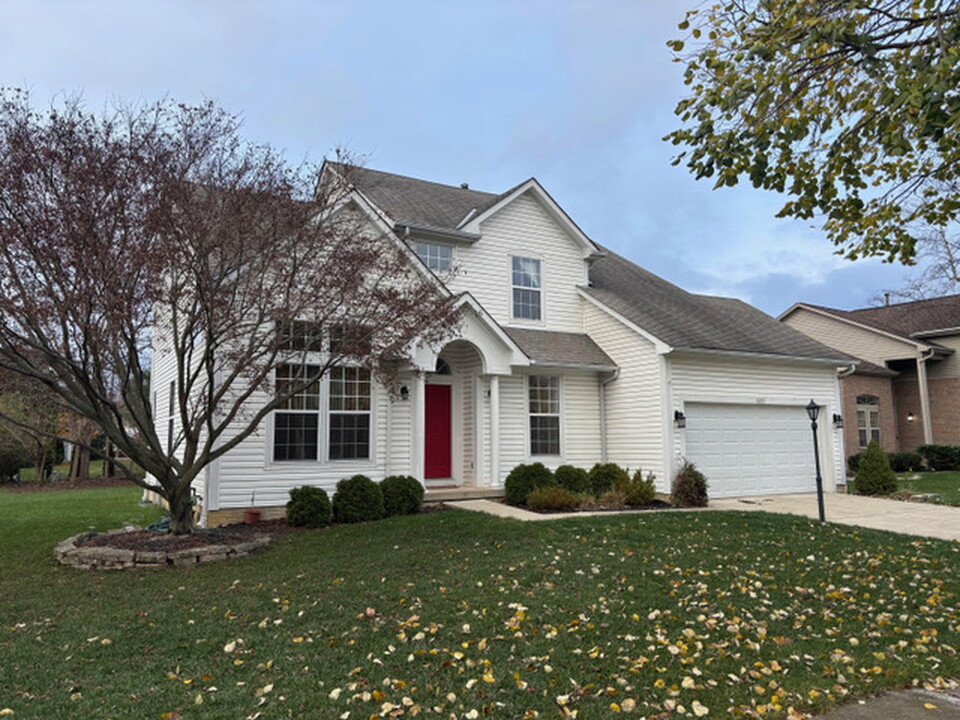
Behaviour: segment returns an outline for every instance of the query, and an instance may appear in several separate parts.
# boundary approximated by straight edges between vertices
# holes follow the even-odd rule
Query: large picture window
[[[530,376],[528,389],[530,434],[530,455],[560,455],[560,378],[555,376]]]
[[[511,257],[512,315],[514,319],[542,320],[541,263],[538,259],[519,257]]]
[[[371,387],[370,373],[366,369],[351,367],[334,367],[330,372],[329,417],[329,456],[331,460],[342,459],[365,459],[370,457]]]
[[[289,398],[274,415],[274,461],[311,460],[318,460],[318,440],[320,397],[320,382],[315,382]],[[318,366],[280,365],[276,372],[276,386],[278,395],[283,394],[292,383],[304,380],[319,370]]]

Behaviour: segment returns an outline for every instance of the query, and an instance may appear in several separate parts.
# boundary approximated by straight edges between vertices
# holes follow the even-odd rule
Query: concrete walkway
[[[825,515],[828,522],[948,540],[960,540],[960,508],[928,503],[905,502],[886,499],[836,493],[826,493],[825,498]],[[710,500],[710,508],[722,510],[751,510],[804,516],[816,519],[818,515],[816,493],[761,496]]]
[[[819,716],[824,720],[911,720],[918,718],[929,720],[960,720],[960,698],[957,690],[938,692],[919,689],[886,693],[877,697],[845,705]]]

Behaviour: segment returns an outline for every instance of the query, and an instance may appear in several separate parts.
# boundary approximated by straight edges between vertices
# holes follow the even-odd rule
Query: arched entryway
[[[431,485],[475,485],[479,474],[481,435],[487,405],[482,377],[484,370],[483,358],[476,346],[466,340],[456,340],[446,345],[439,354],[434,370],[425,374],[423,453],[424,479]]]

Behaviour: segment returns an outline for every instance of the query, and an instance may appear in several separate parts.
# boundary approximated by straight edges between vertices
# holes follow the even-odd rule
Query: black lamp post
[[[825,517],[823,491],[820,464],[817,431],[817,419],[819,414],[820,408],[812,398],[810,402],[806,407],[807,414],[811,421],[811,425],[813,434],[813,439],[816,473],[816,482],[819,516],[820,522],[825,522]]]

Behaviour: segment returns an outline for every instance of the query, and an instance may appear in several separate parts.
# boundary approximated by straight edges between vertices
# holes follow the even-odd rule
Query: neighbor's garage
[[[684,408],[686,419],[686,457],[697,465],[709,481],[708,494],[712,497],[804,492],[815,490],[815,466],[810,422],[803,407],[797,406],[687,402]]]

